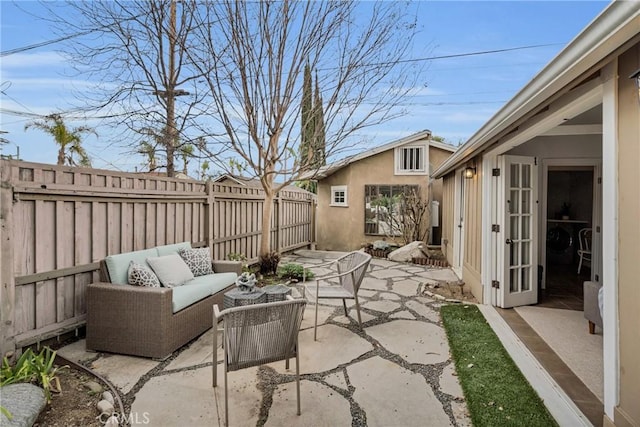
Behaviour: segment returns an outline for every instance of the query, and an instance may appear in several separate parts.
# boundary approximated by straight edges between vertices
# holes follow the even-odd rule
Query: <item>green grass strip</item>
[[[540,398],[517,367],[482,314],[476,306],[466,305],[450,305],[441,307],[441,314],[458,375],[474,427],[517,426],[554,426],[558,425],[546,408]]]

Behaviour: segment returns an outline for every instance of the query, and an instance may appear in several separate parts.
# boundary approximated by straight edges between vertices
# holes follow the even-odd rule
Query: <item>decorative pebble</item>
[[[119,427],[119,422],[117,416],[113,415],[110,417],[109,417],[104,425],[104,427]]]
[[[103,386],[98,383],[94,381],[88,381],[83,384],[93,393],[101,393],[103,390]]]
[[[102,414],[109,414],[109,415],[113,414],[114,410],[114,406],[109,401],[105,400],[102,400],[98,402],[97,407],[98,411]]]
[[[102,399],[107,401],[113,405],[115,404],[113,395],[108,391],[104,391],[102,394]]]

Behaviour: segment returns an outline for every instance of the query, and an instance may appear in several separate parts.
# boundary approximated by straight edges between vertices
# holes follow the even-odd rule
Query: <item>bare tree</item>
[[[82,102],[80,109],[88,111],[100,111],[109,118],[108,122],[113,131],[114,125],[123,125],[138,136],[138,142],[126,137],[128,147],[132,153],[138,152],[138,143],[147,136],[143,129],[161,129],[159,144],[154,155],[165,157],[167,174],[173,177],[176,169],[174,159],[184,144],[189,144],[193,120],[206,108],[197,81],[199,75],[185,52],[192,47],[191,35],[194,31],[194,14],[198,8],[194,0],[170,1],[142,0],[113,0],[109,1],[67,1],[63,14],[56,11],[55,4],[45,3],[59,34],[84,36],[70,38],[65,51],[77,71],[95,84],[83,89],[79,96]]]
[[[317,87],[322,88],[326,157],[335,157],[355,143],[354,134],[366,127],[386,121],[401,113],[396,107],[411,88],[418,73],[407,70],[415,64],[403,61],[411,48],[415,25],[414,18],[402,12],[403,3],[396,2],[270,1],[202,1],[196,30],[198,41],[189,51],[192,63],[198,66],[204,77],[213,106],[210,126],[208,130],[209,140],[227,148],[225,155],[212,156],[211,160],[226,168],[232,159],[245,163],[247,170],[260,180],[265,194],[262,222],[260,253],[266,256],[270,251],[270,225],[274,197],[284,186],[303,177],[312,178],[322,164],[311,164],[300,156],[300,114],[304,68],[307,63],[317,74]],[[223,129],[224,138],[214,136]]]

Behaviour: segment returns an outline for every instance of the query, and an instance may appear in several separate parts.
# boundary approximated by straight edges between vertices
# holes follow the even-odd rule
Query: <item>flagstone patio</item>
[[[313,302],[308,303],[299,337],[302,415],[296,415],[295,362],[286,371],[284,361],[229,373],[230,426],[425,426],[471,426],[470,420],[449,352],[448,343],[439,316],[440,301],[422,295],[426,280],[458,281],[450,269],[395,263],[385,260],[373,259],[360,293],[363,328],[358,327],[353,303],[348,303],[349,317],[345,317],[340,300],[323,300],[318,308],[318,341],[313,341],[313,321],[316,308]],[[224,425],[224,390],[222,364],[218,364],[219,387],[212,389],[213,337],[214,330],[210,330],[163,362],[127,356],[86,352],[82,340],[58,350],[63,357],[84,363],[113,383],[120,392],[130,419],[148,419],[153,426],[173,426]],[[280,261],[314,264],[337,257],[339,252],[299,251]],[[218,348],[218,361],[223,359]]]

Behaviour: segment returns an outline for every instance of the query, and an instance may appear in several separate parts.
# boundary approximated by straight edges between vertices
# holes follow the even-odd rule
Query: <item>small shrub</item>
[[[293,263],[288,263],[278,268],[278,273],[279,277],[283,279],[296,280],[299,282],[303,282],[304,267],[301,265]],[[314,277],[314,273],[308,270],[307,269],[306,275],[306,279],[310,279]]]
[[[240,261],[242,264],[242,271],[245,272],[250,272],[249,267],[247,261],[247,256],[242,253],[238,253],[232,252],[228,254],[227,255],[227,260],[232,261]]]
[[[227,260],[232,261],[240,261],[246,264],[247,258],[243,253],[238,253],[232,252],[228,254],[227,255]]]
[[[58,371],[65,367],[53,367],[56,352],[45,346],[37,355],[29,347],[16,362],[14,366],[11,366],[6,356],[4,357],[0,371],[0,387],[11,384],[24,382],[33,383],[43,388],[48,402],[51,400],[51,392],[61,392],[60,382],[57,376]]]

